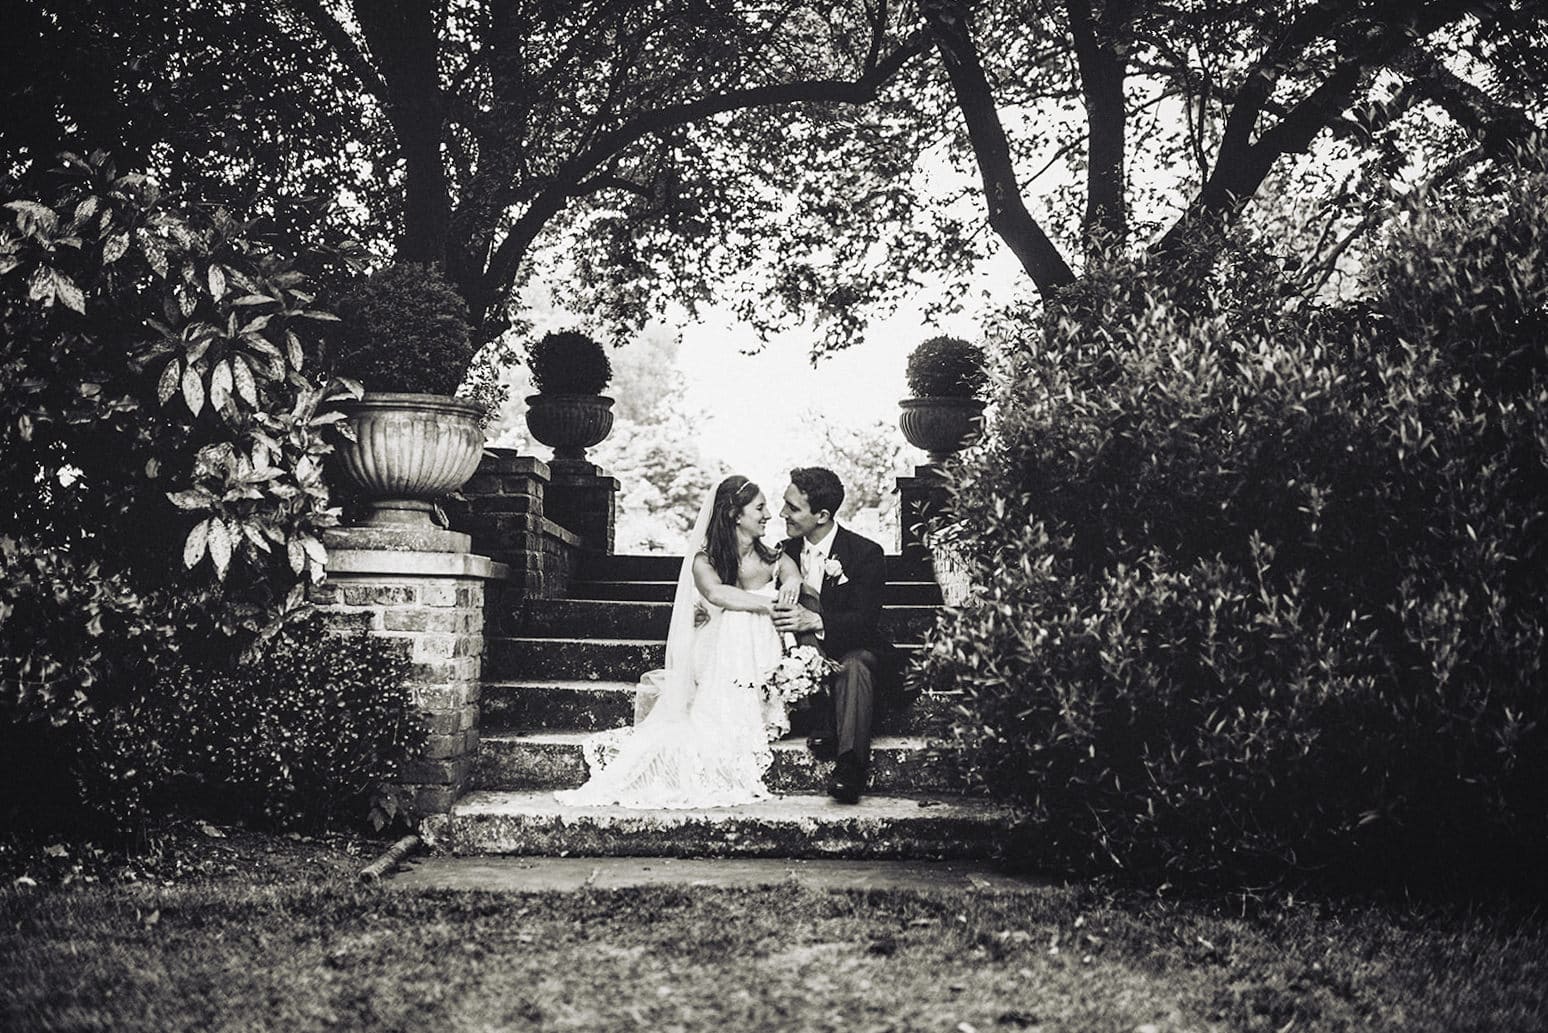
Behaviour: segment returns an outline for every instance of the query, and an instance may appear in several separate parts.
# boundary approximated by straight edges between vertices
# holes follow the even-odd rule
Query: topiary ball
[[[358,379],[367,391],[420,393],[452,395],[461,384],[476,350],[469,332],[466,304],[434,267],[399,262],[363,280],[339,301],[340,326],[331,346],[331,364],[334,374]]]
[[[611,380],[612,368],[603,346],[589,335],[576,331],[549,332],[532,347],[529,360],[533,383],[539,394],[600,394]]]
[[[985,385],[988,377],[983,352],[979,347],[959,338],[938,335],[923,342],[909,356],[906,375],[909,387],[915,397],[938,397],[975,398]]]

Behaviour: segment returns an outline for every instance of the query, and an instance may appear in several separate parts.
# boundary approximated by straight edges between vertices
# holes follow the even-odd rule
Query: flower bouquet
[[[820,649],[811,645],[795,645],[776,663],[766,678],[762,690],[765,700],[783,706],[786,710],[808,698],[822,688],[827,677],[838,669],[838,665],[824,655]]]

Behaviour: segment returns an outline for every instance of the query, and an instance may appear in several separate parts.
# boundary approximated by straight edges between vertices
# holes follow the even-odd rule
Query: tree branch
[[[717,94],[639,114],[612,130],[599,134],[592,144],[562,163],[547,187],[533,199],[493,254],[481,282],[483,290],[491,295],[513,278],[516,267],[544,224],[561,210],[577,184],[628,147],[647,136],[717,114],[761,107],[797,103],[829,103],[862,104],[873,101],[881,86],[928,46],[924,33],[916,33],[854,80],[822,79],[758,86]]]
[[[1014,253],[1039,290],[1045,294],[1074,281],[1075,275],[1050,239],[1026,209],[1015,174],[1009,146],[992,93],[970,32],[966,3],[961,0],[920,0],[920,10],[948,73],[959,109],[963,115],[981,175],[990,225]]]
[[[1311,286],[1312,293],[1320,292],[1331,278],[1336,270],[1338,260],[1357,239],[1391,214],[1393,205],[1371,205],[1354,227],[1337,242],[1335,246],[1308,267],[1303,280]],[[1439,170],[1428,181],[1411,191],[1407,196],[1431,190],[1487,157],[1485,149],[1481,145],[1455,157]]]
[[[362,88],[385,104],[388,96],[388,85],[348,32],[324,6],[321,0],[283,0],[283,4],[310,26],[319,34],[359,82]]]
[[[610,189],[615,189],[634,194],[648,200],[654,198],[651,190],[646,186],[622,176],[597,174],[573,186],[569,192],[570,197],[584,196]]]
[[[1255,65],[1243,87],[1238,92],[1210,176],[1176,222],[1150,250],[1157,256],[1180,254],[1196,229],[1234,218],[1255,193],[1280,155],[1300,152],[1349,105],[1368,72],[1389,62],[1417,41],[1467,15],[1471,7],[1462,0],[1433,0],[1417,9],[1395,0],[1385,10],[1390,20],[1372,23],[1363,33],[1361,44],[1339,62],[1329,75],[1253,141],[1250,135],[1278,77],[1277,69],[1296,53],[1285,49],[1288,42],[1298,41],[1302,48],[1316,41],[1316,31],[1332,30],[1343,19],[1341,6],[1323,3],[1293,24]]]
[[[1509,160],[1509,152],[1545,132],[1525,111],[1497,101],[1482,90],[1458,76],[1433,54],[1421,47],[1415,46],[1403,54],[1393,65],[1394,69],[1408,76],[1413,92],[1440,107],[1493,158]]]

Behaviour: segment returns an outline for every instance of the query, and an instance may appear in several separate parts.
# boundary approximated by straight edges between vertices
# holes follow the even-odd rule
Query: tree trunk
[[[1126,119],[1125,77],[1127,65],[1120,42],[1128,15],[1122,5],[1110,0],[1095,21],[1089,0],[1068,0],[1067,6],[1087,116],[1088,132],[1087,203],[1083,226],[1087,247],[1123,243],[1127,234],[1127,204],[1124,175]]]
[[[355,0],[353,11],[387,88],[387,114],[396,134],[405,172],[404,220],[396,258],[446,268],[450,206],[449,185],[441,153],[445,124],[445,103],[439,79],[438,56],[440,29],[437,16],[438,5],[432,0]]]

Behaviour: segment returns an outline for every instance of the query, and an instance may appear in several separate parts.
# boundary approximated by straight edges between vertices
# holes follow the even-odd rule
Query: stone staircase
[[[964,796],[953,753],[939,738],[951,721],[952,697],[929,694],[905,704],[879,704],[869,790],[857,807],[837,804],[823,791],[831,765],[812,758],[801,733],[776,744],[767,783],[780,797],[756,805],[689,811],[649,811],[563,806],[551,796],[554,789],[579,785],[587,775],[580,745],[588,732],[630,723],[635,683],[644,671],[662,666],[672,593],[679,562],[674,556],[599,556],[582,567],[566,598],[519,600],[507,607],[485,648],[480,737],[468,792],[449,813],[424,819],[421,832],[430,846],[451,854],[965,858],[990,856],[1009,823],[1009,813],[985,801]],[[883,621],[905,654],[916,651],[940,604],[939,589],[917,566],[890,555]]]

